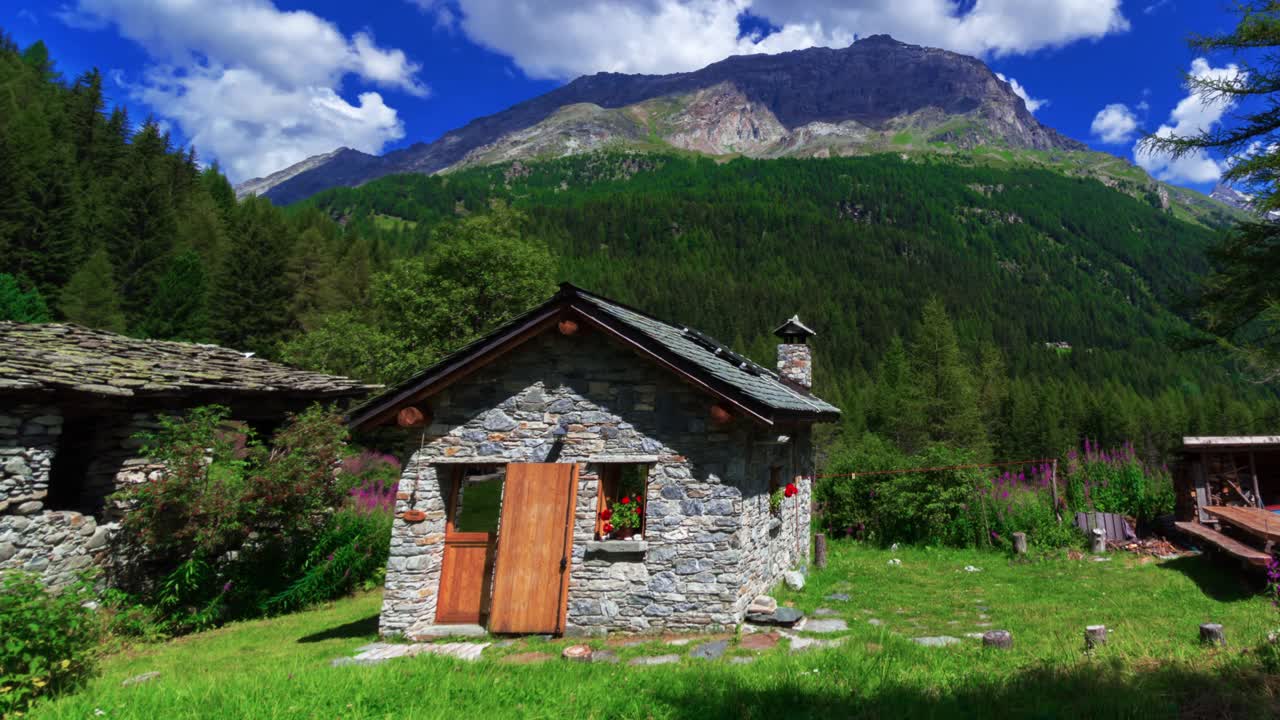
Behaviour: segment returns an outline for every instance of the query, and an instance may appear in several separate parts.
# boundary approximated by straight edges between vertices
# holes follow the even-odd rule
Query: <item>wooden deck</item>
[[[1223,506],[1205,506],[1204,511],[1213,517],[1240,529],[1267,542],[1280,542],[1280,516],[1274,513],[1261,508],[1251,507]]]
[[[1266,553],[1244,544],[1209,527],[1195,522],[1175,522],[1176,527],[1180,530],[1218,548],[1227,553],[1258,567],[1265,567],[1271,559]]]

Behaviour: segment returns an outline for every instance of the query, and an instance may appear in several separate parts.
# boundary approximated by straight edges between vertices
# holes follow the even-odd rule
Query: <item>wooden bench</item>
[[[1270,560],[1270,556],[1263,552],[1240,542],[1209,527],[1195,522],[1176,522],[1175,525],[1178,529],[1211,545],[1254,566],[1265,567]]]

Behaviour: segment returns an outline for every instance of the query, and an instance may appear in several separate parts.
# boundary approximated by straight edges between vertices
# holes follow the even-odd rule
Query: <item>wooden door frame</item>
[[[570,473],[568,502],[566,508],[566,520],[564,534],[562,540],[562,559],[565,564],[559,583],[556,627],[553,634],[563,635],[566,627],[569,580],[572,570],[573,546],[576,521],[576,503],[580,478],[581,463],[571,462],[567,463],[507,463],[508,468],[517,465],[553,465],[566,466]],[[500,558],[503,532],[501,520],[494,554],[496,567]],[[495,581],[491,590],[491,608],[498,598],[496,576],[499,568],[495,567]],[[506,507],[504,502],[503,513]]]
[[[455,512],[463,481],[466,464],[448,465],[450,488],[445,501],[445,527],[441,563],[441,572],[437,596],[437,608],[434,621],[438,624],[450,624],[465,623],[486,624],[492,601],[492,578],[497,552],[497,533],[492,538],[488,532],[455,532]],[[449,548],[451,543],[455,545],[472,546],[484,543],[486,547],[486,556],[482,572],[485,577],[482,586],[487,585],[489,591],[482,596],[477,616],[443,613],[439,603],[446,595],[445,588],[450,576],[451,566]],[[443,468],[437,467],[437,474]]]

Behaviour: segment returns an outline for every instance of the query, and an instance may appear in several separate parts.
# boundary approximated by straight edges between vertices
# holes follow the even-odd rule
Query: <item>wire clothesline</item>
[[[1056,463],[1056,459],[1046,458],[1017,461],[1010,461],[991,463],[954,465],[933,467],[870,471],[816,475],[808,476],[809,480],[819,480],[849,477],[854,479],[858,476],[914,473],[953,470],[972,469]]]

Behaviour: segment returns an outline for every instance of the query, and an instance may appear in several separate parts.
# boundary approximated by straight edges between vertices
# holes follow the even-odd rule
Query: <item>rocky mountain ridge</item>
[[[578,153],[610,146],[674,149],[717,155],[742,154],[756,157],[817,156],[875,151],[903,133],[919,135],[922,141],[964,148],[995,146],[1034,150],[1085,150],[1085,146],[1038,122],[1011,88],[978,59],[943,50],[905,44],[883,35],[864,38],[843,49],[813,48],[774,55],[737,55],[692,72],[658,76],[603,73],[581,77],[555,90],[472,122],[430,143],[419,143],[378,157],[346,148],[309,159],[267,177],[248,181],[236,187],[239,194],[260,194],[284,205],[329,187],[358,185],[392,173],[438,173],[458,166]]]

